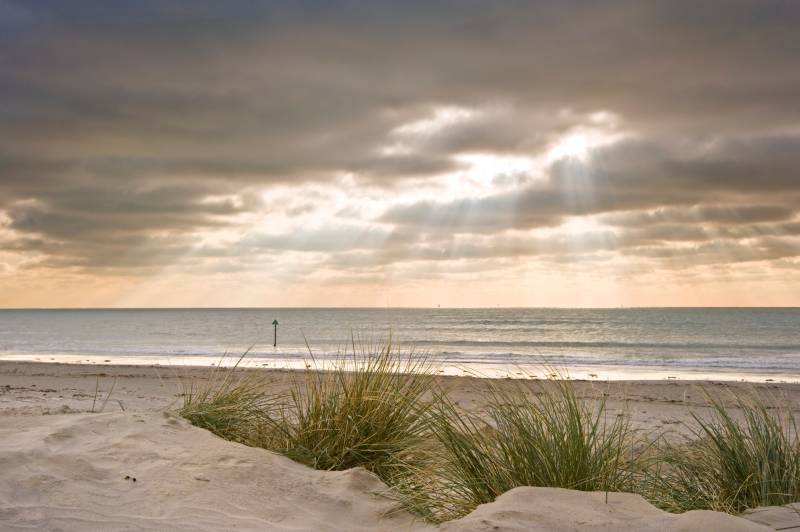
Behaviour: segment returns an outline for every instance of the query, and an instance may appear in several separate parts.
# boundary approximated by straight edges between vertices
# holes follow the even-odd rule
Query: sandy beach
[[[0,1],[0,532],[323,531],[800,531],[800,5],[800,0],[432,2],[327,0],[322,2]]]
[[[395,503],[380,494],[387,488],[373,475],[361,469],[339,472],[315,471],[269,452],[225,441],[184,421],[173,412],[180,403],[183,383],[206,379],[211,369],[198,367],[103,366],[44,363],[0,362],[0,469],[0,522],[3,530],[275,530],[427,530],[433,527],[396,508]],[[657,510],[638,496],[619,494],[593,494],[543,488],[517,488],[463,518],[440,526],[444,530],[614,530],[623,527],[638,530],[762,530],[751,521],[711,512],[692,512],[678,516]],[[756,392],[766,399],[792,405],[797,415],[800,402],[800,384],[668,381],[575,382],[580,395],[590,398],[607,397],[610,413],[628,411],[635,427],[647,432],[668,432],[679,438],[694,411],[702,414],[704,390],[730,401],[744,392]],[[518,386],[520,381],[438,376],[439,381],[455,401],[468,410],[481,411],[481,388],[488,386]],[[299,372],[284,370],[258,370],[276,391],[288,387]]]
[[[180,404],[184,384],[204,381],[213,369],[208,367],[171,365],[143,366],[14,362],[0,361],[0,412],[2,416],[54,414],[100,410],[105,401],[104,412],[160,412],[172,410]],[[574,381],[579,394],[588,399],[606,398],[611,413],[627,411],[634,427],[643,431],[666,431],[687,435],[683,424],[690,423],[692,411],[702,414],[705,410],[705,393],[721,398],[729,407],[735,407],[735,399],[745,393],[756,394],[765,401],[779,405],[789,405],[800,415],[800,383],[759,383],[724,381],[694,381],[665,379],[634,381]],[[438,376],[437,382],[459,406],[468,410],[481,409],[481,392],[489,387],[535,386],[537,382],[520,379],[488,379],[472,377]],[[302,372],[283,369],[247,369],[261,374],[270,387],[277,391],[287,389]]]

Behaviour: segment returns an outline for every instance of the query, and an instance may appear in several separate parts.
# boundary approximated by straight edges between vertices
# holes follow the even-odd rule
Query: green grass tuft
[[[252,373],[243,373],[237,370],[246,353],[239,358],[234,366],[227,368],[218,366],[213,369],[207,382],[197,386],[194,381],[183,382],[183,403],[179,413],[194,425],[204,428],[225,439],[249,445],[257,445],[261,434],[261,428],[280,408],[281,396],[267,392],[262,378]]]
[[[236,368],[215,370],[212,379],[202,387],[185,389],[181,414],[192,423],[227,439],[277,452],[316,469],[343,470],[359,466],[366,468],[391,485],[407,470],[406,462],[416,460],[418,448],[424,444],[427,434],[427,413],[432,404],[425,399],[433,384],[432,370],[425,357],[402,352],[390,341],[383,346],[353,341],[352,352],[337,359],[332,370],[317,366],[313,356],[310,369],[302,373],[287,393],[272,393],[255,377],[238,378]]]
[[[483,397],[484,410],[477,413],[465,412],[441,391],[426,358],[400,352],[391,342],[380,346],[353,342],[352,351],[327,368],[313,362],[285,392],[271,391],[255,372],[236,371],[244,355],[233,368],[215,368],[206,384],[186,386],[181,414],[194,424],[230,440],[275,451],[311,467],[324,470],[343,470],[359,466],[378,474],[407,509],[434,523],[458,518],[518,486],[558,487],[587,491],[625,491],[639,493],[659,507],[675,512],[706,508],[735,514],[756,506],[777,505],[800,501],[800,440],[792,412],[772,410],[755,400],[739,399],[735,411],[727,409],[720,400],[709,398],[711,416],[693,415],[697,424],[691,442],[647,444],[632,431],[627,413],[610,413],[603,397],[590,403],[577,396],[573,383],[562,378],[541,382],[491,384]]]
[[[626,415],[609,417],[603,400],[594,408],[590,408],[576,395],[572,382],[555,380],[539,385],[535,395],[519,387],[509,391],[494,387],[489,391],[487,412],[480,416],[467,414],[444,398],[439,401],[431,419],[433,432],[439,444],[436,458],[417,471],[402,488],[404,501],[408,507],[434,523],[464,516],[480,504],[491,502],[502,493],[519,486],[559,487],[587,491],[622,491],[630,486],[635,459],[632,455],[633,436]]]
[[[333,371],[307,371],[291,390],[279,416],[273,416],[264,428],[261,445],[317,469],[342,470],[360,466],[373,472],[390,484],[403,468],[404,461],[412,458],[413,450],[423,443],[426,435],[426,415],[432,404],[424,399],[433,384],[430,366],[425,357],[401,352],[390,342],[383,346],[354,344],[350,356],[340,357]]]
[[[712,415],[708,420],[693,412],[696,424],[693,441],[682,445],[666,444],[660,453],[664,464],[651,472],[652,483],[647,495],[655,504],[674,513],[697,509],[708,509],[737,514],[747,509],[761,506],[780,505],[800,501],[800,440],[792,411],[769,410],[761,401],[751,398],[737,398],[738,413],[731,412],[719,399],[708,397]]]

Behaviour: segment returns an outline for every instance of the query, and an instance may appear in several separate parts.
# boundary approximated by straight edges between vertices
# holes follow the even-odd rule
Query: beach
[[[5,473],[0,480],[0,520],[3,530],[45,529],[60,530],[428,530],[431,526],[396,508],[396,504],[380,494],[386,488],[377,478],[361,469],[338,472],[316,471],[269,452],[229,442],[188,424],[175,413],[186,385],[201,383],[213,371],[212,367],[91,365],[0,361],[0,466]],[[655,509],[638,496],[612,494],[608,503],[592,494],[568,491],[554,499],[550,488],[517,488],[464,518],[440,526],[450,530],[561,530],[590,528],[612,530],[624,526],[638,530],[760,529],[752,522],[713,512],[691,512],[678,516]],[[608,400],[608,414],[629,412],[633,427],[645,433],[668,433],[677,438],[688,434],[692,412],[704,415],[704,392],[733,404],[737,396],[754,391],[767,400],[791,406],[796,417],[800,411],[800,384],[663,380],[651,381],[574,382],[580,397]],[[461,408],[479,412],[483,406],[481,391],[491,386],[533,385],[533,381],[438,376],[439,384]],[[286,389],[302,374],[297,371],[254,369],[275,391]]]
[[[0,412],[5,416],[53,414],[94,411],[160,412],[178,409],[185,384],[203,382],[215,368],[183,365],[114,365],[17,362],[0,361]],[[706,410],[705,393],[718,397],[734,409],[737,396],[755,391],[763,400],[792,405],[796,413],[800,412],[800,383],[758,383],[727,381],[661,380],[622,381],[574,380],[578,393],[589,399],[606,399],[611,413],[628,412],[635,428],[646,432],[663,430],[688,435],[684,426],[692,421],[691,411],[702,413]],[[525,379],[491,379],[457,376],[437,376],[439,383],[456,404],[467,410],[481,409],[481,395],[490,385],[502,388],[525,386]],[[302,370],[244,368],[243,371],[256,372],[276,391],[287,390]],[[533,385],[538,381],[530,380],[527,385]]]
[[[106,2],[0,1],[0,532],[325,531],[800,531],[800,105],[800,1],[422,2]]]

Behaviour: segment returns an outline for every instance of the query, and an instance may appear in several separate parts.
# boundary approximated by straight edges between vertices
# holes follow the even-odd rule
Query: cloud
[[[480,232],[504,229],[526,229],[560,224],[565,217],[609,213],[602,220],[612,225],[639,225],[667,221],[691,223],[712,222],[740,224],[752,222],[788,220],[796,214],[800,198],[797,171],[800,166],[800,136],[755,138],[748,141],[721,141],[711,150],[684,154],[677,147],[639,140],[623,141],[595,150],[587,161],[566,158],[556,161],[550,168],[547,178],[521,189],[477,199],[460,199],[452,201],[424,201],[389,208],[380,221],[406,225],[423,226],[457,232]]]
[[[728,205],[724,206],[706,205],[696,205],[689,208],[659,208],[653,211],[635,212],[607,215],[601,218],[602,222],[611,225],[627,227],[638,227],[643,225],[693,223],[749,224],[760,222],[771,222],[788,220],[792,218],[795,212],[790,206],[776,205]]]
[[[282,261],[290,277],[291,262],[306,257],[301,273],[332,270],[367,280],[395,264],[426,263],[439,274],[448,262],[476,270],[490,262],[587,260],[674,270],[721,262],[768,261],[784,265],[796,258],[800,197],[800,73],[798,69],[800,6],[790,1],[641,2],[630,0],[595,5],[579,1],[510,3],[458,2],[221,3],[200,1],[187,6],[146,0],[109,9],[104,3],[18,2],[0,1],[0,194],[0,249],[26,258],[25,268],[78,269],[100,275],[117,270],[142,276],[167,267],[226,272],[257,269],[268,260]],[[558,153],[557,143],[588,131],[604,138],[578,154]],[[475,169],[474,158],[516,157],[526,162],[525,169]],[[577,219],[590,227],[577,233],[568,226]]]

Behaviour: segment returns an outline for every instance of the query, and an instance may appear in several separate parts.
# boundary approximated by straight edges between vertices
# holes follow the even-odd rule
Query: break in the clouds
[[[30,2],[0,0],[0,293],[2,305],[428,305],[796,304],[800,299],[800,39],[800,7],[793,1],[429,2]]]

